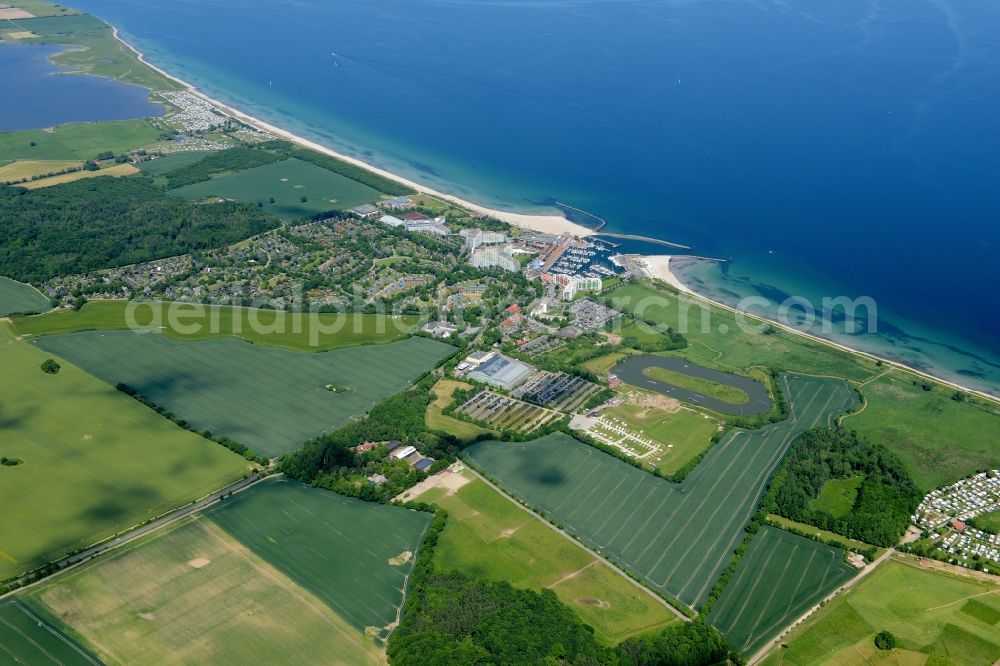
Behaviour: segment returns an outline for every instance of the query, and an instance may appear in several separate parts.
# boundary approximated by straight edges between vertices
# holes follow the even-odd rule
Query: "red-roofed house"
[[[957,519],[953,519],[951,522],[951,525],[954,530],[958,532],[962,532],[968,527],[965,523]]]

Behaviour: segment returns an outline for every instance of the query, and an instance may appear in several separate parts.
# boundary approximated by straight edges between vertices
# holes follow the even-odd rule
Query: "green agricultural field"
[[[841,479],[831,479],[824,484],[818,497],[810,502],[810,507],[815,510],[826,512],[835,517],[839,517],[848,513],[853,507],[857,497],[858,490],[864,480],[864,474]]]
[[[630,391],[625,394],[624,402],[620,405],[602,410],[603,415],[619,419],[626,423],[631,429],[666,446],[672,445],[672,448],[667,448],[656,465],[664,474],[673,474],[695,457],[710,447],[712,436],[716,434],[720,425],[718,420],[704,413],[683,407],[671,412],[663,409],[634,403],[628,395],[634,391]],[[650,400],[655,401],[656,397],[651,395]],[[639,395],[650,395],[640,391]]]
[[[11,577],[203,496],[240,478],[247,469],[246,461],[219,445],[181,428],[65,361],[57,375],[41,372],[40,364],[51,356],[30,344],[13,341],[4,325],[0,324],[0,361],[4,381],[0,383],[0,455],[24,461],[16,466],[0,466],[0,580]]]
[[[35,665],[36,664],[63,664],[67,666],[99,666],[100,662],[36,610],[30,608],[15,598],[11,597],[0,602],[0,654],[2,663]]]
[[[213,196],[228,198],[252,204],[262,202],[263,209],[289,221],[333,210],[343,210],[380,199],[380,193],[373,188],[304,161],[293,158],[172,190],[171,194],[190,200],[198,200]]]
[[[700,606],[729,560],[770,479],[795,437],[811,427],[830,425],[837,415],[855,406],[855,393],[844,382],[786,375],[781,379],[792,406],[789,419],[754,431],[736,430],[711,449],[682,484],[674,484],[639,469],[559,432],[530,442],[479,442],[465,451],[471,461],[530,506],[542,512],[609,559],[630,569],[647,585],[692,606]]]
[[[216,151],[188,151],[168,154],[158,158],[144,161],[139,165],[139,169],[144,173],[154,176],[161,176],[170,171],[191,165],[214,153]]]
[[[768,665],[811,666],[821,664],[857,665],[872,664],[929,664],[963,666],[988,666],[1000,659],[1000,586],[993,580],[979,579],[942,570],[921,568],[913,558],[895,558],[882,565],[845,594],[837,597],[789,635],[764,663]],[[873,644],[875,633],[886,629],[895,636],[897,647],[889,654],[878,651]]]
[[[643,370],[643,374],[655,380],[700,393],[732,404],[740,404],[750,401],[746,392],[735,387],[721,384],[705,379],[658,367],[649,367]]]
[[[44,312],[50,308],[49,299],[31,285],[25,284],[0,276],[0,316],[6,316],[12,313],[25,312]]]
[[[30,130],[0,133],[0,159],[21,160],[84,160],[93,158],[103,151],[123,152],[150,144],[156,140],[160,132],[146,120],[126,120],[95,123],[86,123],[63,125],[48,130]]]
[[[595,630],[599,638],[607,644],[615,644],[632,635],[653,631],[678,621],[676,616],[659,602],[614,571],[601,560],[563,537],[467,471],[450,476],[448,486],[433,488],[414,499],[436,504],[448,511],[448,521],[435,549],[436,564],[443,570],[456,569],[474,576],[507,581],[518,587],[538,590],[549,588]]]
[[[191,517],[35,588],[24,596],[32,605],[60,618],[108,664],[206,664],[210,663],[315,664],[379,664],[385,661],[373,640],[343,620],[318,599],[258,557],[209,520]]]
[[[846,549],[852,548],[863,550],[875,549],[875,558],[880,556],[886,549],[873,546],[865,542],[847,537],[803,523],[775,514],[767,514],[766,518],[767,522],[790,531],[798,530],[806,534],[814,535],[828,543],[832,542]]]
[[[728,640],[733,648],[745,656],[751,653],[831,592],[857,574],[857,570],[844,561],[845,551],[765,525],[754,537],[719,599],[711,610],[709,620]]]
[[[181,342],[153,332],[143,334],[130,331],[93,331],[40,337],[31,342],[53,355],[68,359],[113,386],[123,383],[191,424],[196,429],[227,436],[270,458],[291,451],[307,440],[361,416],[377,402],[400,391],[455,350],[450,345],[419,337],[385,345],[367,346],[316,353],[306,353],[256,346],[230,339]],[[347,387],[346,391],[332,391],[326,387]]]
[[[406,582],[415,562],[423,536],[433,517],[428,513],[358,500],[277,477],[239,494],[207,511],[207,517],[254,553],[314,595],[355,628],[385,640],[398,618],[398,612],[404,600]]]
[[[953,390],[937,384],[930,392],[913,385],[913,376],[900,370],[893,370],[862,388],[867,404],[864,409],[843,419],[843,426],[865,434],[872,442],[882,444],[901,457],[920,488],[926,492],[953,483],[975,471],[1000,466],[1000,453],[997,448],[997,433],[1000,429],[1000,408],[969,400],[961,402],[952,399]]]
[[[171,338],[181,340],[202,340],[234,338],[258,345],[305,351],[324,351],[336,348],[397,341],[420,329],[417,315],[385,316],[370,314],[305,313],[223,306],[154,302],[130,304],[120,300],[107,301],[89,301],[80,311],[61,309],[38,316],[14,318],[14,327],[19,335],[38,336],[94,330],[123,330],[132,328],[131,323],[142,329],[159,331]]]

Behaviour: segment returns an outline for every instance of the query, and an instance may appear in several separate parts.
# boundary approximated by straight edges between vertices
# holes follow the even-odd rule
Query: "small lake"
[[[149,91],[141,87],[98,76],[69,74],[62,73],[72,70],[52,64],[49,58],[64,49],[55,46],[0,43],[0,90],[4,91],[0,98],[0,132],[44,128],[66,123],[130,119],[163,115],[163,107],[149,102]]]
[[[681,401],[699,405],[723,414],[743,416],[751,416],[767,413],[771,408],[772,402],[766,388],[759,382],[744,376],[727,373],[698,365],[680,357],[669,357],[648,355],[627,356],[612,371],[623,383],[659,393]],[[742,403],[732,403],[710,396],[649,377],[645,372],[648,368],[659,368],[735,388],[745,393],[749,399]]]

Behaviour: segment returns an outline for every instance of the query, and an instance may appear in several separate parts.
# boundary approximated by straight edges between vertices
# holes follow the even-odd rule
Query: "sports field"
[[[398,618],[397,613],[403,602],[406,583],[425,532],[433,518],[432,514],[354,499],[285,479],[268,480],[206,511],[207,517],[254,553],[328,605],[337,614],[357,629],[385,639]]]
[[[763,526],[755,536],[722,594],[709,614],[709,620],[727,639],[735,650],[745,655],[752,653],[804,612],[858,572],[844,561],[844,551],[773,527]]]
[[[29,666],[48,664],[63,664],[67,666],[90,665],[97,666],[101,663],[71,638],[41,616],[39,612],[30,608],[14,597],[0,601],[0,663],[9,664],[25,664]]]
[[[259,345],[306,351],[323,351],[342,347],[389,342],[402,339],[419,328],[419,317],[415,315],[385,316],[370,314],[305,313],[223,306],[155,302],[135,303],[129,316],[129,303],[119,300],[92,300],[79,310],[58,309],[39,316],[16,318],[13,323],[18,334],[36,336],[94,330],[121,330],[130,328],[130,321],[142,328],[161,332],[171,338],[182,340],[205,340],[221,338],[234,338]]]
[[[5,326],[0,323],[0,365],[4,375],[0,387],[0,455],[24,461],[20,464],[0,468],[0,580],[10,577],[207,494],[240,478],[247,468],[244,460],[217,444],[180,428],[66,361],[56,375],[42,373],[39,365],[51,355],[26,343],[12,341]]]
[[[384,661],[373,640],[347,623],[307,591],[249,551],[211,521],[200,517],[187,519],[30,590],[25,596],[35,608],[44,608],[64,622],[106,662],[122,664],[335,664],[339,665],[376,664]]]
[[[400,391],[455,350],[450,345],[420,337],[385,345],[356,347],[317,353],[307,353],[257,346],[230,339],[183,342],[152,332],[144,334],[128,331],[93,331],[47,336],[34,339],[31,344],[74,363],[113,386],[122,382],[202,431],[225,435],[270,458],[291,451],[312,438],[362,415],[377,402]],[[327,387],[347,387],[346,391],[331,391]]]
[[[285,220],[292,220],[332,210],[345,210],[358,205],[380,200],[380,192],[363,184],[304,161],[293,158],[279,162],[269,164],[215,179],[186,186],[170,191],[174,195],[190,200],[198,200],[213,196],[229,198],[251,204],[262,203],[263,209]]]
[[[632,635],[652,631],[680,620],[658,601],[615,572],[600,559],[566,539],[465,470],[459,474],[446,474],[447,486],[432,488],[414,499],[436,504],[448,511],[448,521],[435,549],[436,565],[445,570],[456,569],[472,575],[494,580],[505,580],[518,587],[538,590],[549,588],[595,630],[598,637],[607,644],[615,644]]]
[[[914,558],[894,556],[847,592],[833,600],[782,641],[783,645],[772,652],[763,663],[773,666],[784,664],[798,666],[829,664],[862,666],[868,664],[930,664],[964,666],[988,666],[1000,660],[1000,583],[935,569],[921,568]],[[873,643],[875,633],[886,629],[895,636],[897,645],[890,654],[877,650]]]
[[[0,160],[80,160],[93,159],[100,153],[108,150],[118,153],[148,145],[156,141],[160,132],[146,120],[127,120],[96,123],[87,123],[63,125],[47,130],[30,130],[0,133]]]
[[[50,308],[49,299],[32,286],[0,276],[0,317],[19,312],[44,312]]]
[[[680,485],[669,483],[559,432],[530,442],[480,442],[467,449],[467,457],[505,488],[558,523],[606,557],[630,569],[649,586],[694,607],[702,603],[744,535],[743,531],[770,479],[794,438],[809,427],[830,425],[836,416],[854,405],[855,394],[844,382],[785,375],[781,381],[793,407],[789,419],[754,431],[735,431],[714,447]]]

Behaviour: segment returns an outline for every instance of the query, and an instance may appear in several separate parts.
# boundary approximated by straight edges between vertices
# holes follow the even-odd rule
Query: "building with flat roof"
[[[404,225],[406,223],[404,221],[398,218],[391,215],[384,215],[378,220],[382,223],[392,227],[399,227]]]
[[[468,374],[469,379],[495,386],[505,390],[510,390],[523,382],[535,371],[534,367],[501,354],[497,354],[488,360],[482,363],[473,371]]]
[[[371,204],[364,204],[350,209],[349,212],[353,213],[363,218],[367,218],[380,214],[380,209]]]
[[[400,209],[414,207],[414,202],[409,197],[403,196],[395,197],[381,202],[381,206],[391,209]]]
[[[472,266],[479,268],[486,268],[497,267],[512,272],[516,272],[520,270],[520,265],[509,249],[503,246],[493,245],[489,245],[476,248],[470,255],[469,262]]]

